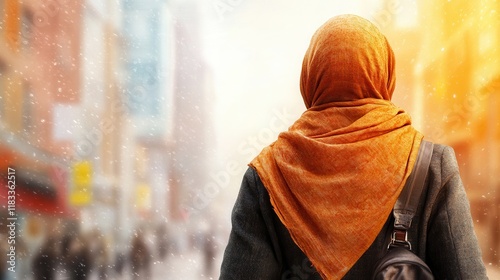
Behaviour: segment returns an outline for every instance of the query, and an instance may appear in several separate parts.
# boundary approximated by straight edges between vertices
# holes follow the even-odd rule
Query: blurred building
[[[199,5],[193,1],[167,1],[151,0],[145,1],[129,0],[122,3],[123,16],[122,18],[125,55],[123,61],[125,91],[124,95],[131,121],[123,127],[130,133],[122,133],[131,137],[127,141],[128,153],[123,154],[122,161],[129,162],[129,166],[121,170],[125,177],[122,187],[127,190],[121,200],[124,224],[127,219],[134,221],[129,226],[143,226],[154,228],[166,226],[173,228],[184,227],[188,217],[186,209],[191,206],[192,195],[202,189],[208,177],[207,167],[208,134],[210,130],[210,91],[207,67],[201,56],[202,47],[201,42]]]
[[[27,243],[28,257],[32,257],[46,236],[54,234],[60,237],[69,233],[98,231],[115,245],[119,240],[120,224],[117,218],[120,214],[119,201],[122,197],[123,167],[129,165],[127,161],[122,161],[127,135],[123,135],[125,119],[128,113],[122,81],[123,39],[121,31],[120,3],[115,1],[25,1],[9,0],[0,2],[1,7],[0,72],[0,147],[2,182],[7,178],[8,166],[16,169],[16,207],[18,218],[18,241]],[[2,218],[6,215],[6,193],[1,189]]]
[[[125,89],[122,97],[125,103],[129,119],[125,125],[123,135],[127,135],[127,139],[123,139],[126,143],[121,155],[123,180],[121,181],[122,195],[120,201],[120,221],[129,231],[139,227],[145,229],[152,229],[163,226],[170,220],[169,205],[172,199],[168,184],[170,165],[170,141],[174,122],[172,101],[174,94],[174,41],[173,16],[171,10],[166,1],[150,0],[146,1],[129,0],[121,2],[122,18],[122,31],[124,39],[124,56],[121,62]]]
[[[27,224],[18,230],[41,236],[49,230],[61,235],[66,231],[93,231],[97,229],[115,244],[125,245],[134,229],[168,223],[184,223],[188,217],[187,209],[195,203],[194,197],[206,185],[208,177],[207,167],[210,127],[210,87],[207,67],[201,56],[200,13],[194,1],[125,0],[121,1],[77,1],[1,0],[0,79],[0,148],[2,175],[8,174],[8,167],[16,168],[19,213],[26,216]],[[2,205],[7,206],[6,194],[2,188]]]
[[[80,76],[79,101],[73,104],[63,104],[58,107],[59,137],[71,142],[73,151],[70,167],[70,188],[69,204],[80,212],[80,231],[85,233],[96,232],[111,243],[110,253],[114,253],[113,249],[121,240],[121,231],[116,230],[122,226],[118,218],[121,214],[119,201],[123,193],[121,182],[125,179],[121,168],[127,165],[127,161],[122,161],[122,150],[128,135],[123,135],[128,112],[123,97],[124,87],[122,79],[122,60],[124,55],[120,5],[119,1],[89,1],[83,1],[80,14],[82,26],[79,57],[80,63]]]
[[[203,49],[202,36],[202,10],[206,8],[209,3],[190,0],[188,1],[171,1],[171,7],[176,19],[174,26],[175,38],[175,63],[173,104],[174,108],[173,115],[175,125],[172,132],[171,149],[171,165],[169,185],[174,195],[170,209],[172,217],[178,221],[189,219],[192,225],[200,225],[201,220],[214,218],[210,214],[211,205],[220,189],[210,187],[213,180],[210,175],[210,163],[214,155],[211,148],[215,144],[212,121],[214,98],[211,71],[202,54]]]
[[[386,34],[397,57],[397,85],[393,100],[396,104],[406,109],[412,116],[414,125],[424,133],[428,139],[452,146],[456,153],[465,187],[470,200],[473,217],[486,263],[492,263],[499,267],[500,231],[499,207],[500,203],[500,180],[494,175],[500,173],[500,117],[496,108],[500,105],[500,17],[498,13],[500,5],[497,1],[425,1],[421,2],[382,0],[377,10],[371,13],[371,19]]]
[[[500,3],[496,1],[446,1],[425,1],[419,2],[420,15],[422,43],[420,54],[415,64],[415,75],[422,93],[420,101],[424,117],[423,130],[431,139],[451,145],[455,150],[458,160],[462,178],[470,200],[476,228],[486,263],[498,264],[500,260],[500,221],[499,217],[500,193],[500,179],[495,175],[500,173],[500,116],[497,109],[500,104],[500,18]]]
[[[17,217],[16,242],[22,257],[18,261],[20,267],[26,268],[33,253],[47,235],[63,232],[77,223],[78,212],[71,208],[68,202],[69,193],[69,164],[72,153],[72,142],[58,138],[57,111],[56,107],[62,104],[73,104],[80,101],[79,89],[80,85],[80,40],[81,28],[80,15],[82,7],[80,2],[44,1],[31,0],[25,1],[8,0],[0,2],[1,11],[0,50],[0,169],[2,185],[6,186],[7,174],[10,167],[15,170],[16,190],[15,213],[7,212],[6,188],[1,188],[0,195],[2,223],[6,222],[5,215]]]

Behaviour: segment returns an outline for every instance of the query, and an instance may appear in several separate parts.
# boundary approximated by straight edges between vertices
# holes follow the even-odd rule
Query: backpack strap
[[[406,182],[401,193],[396,202],[393,210],[394,222],[394,226],[389,247],[405,247],[411,250],[411,244],[407,238],[407,234],[418,206],[422,194],[425,187],[425,181],[429,168],[433,150],[433,143],[428,141],[422,140],[419,149],[416,162],[411,173]]]

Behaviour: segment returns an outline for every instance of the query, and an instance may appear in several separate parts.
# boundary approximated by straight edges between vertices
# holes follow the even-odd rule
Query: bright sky
[[[251,159],[250,153],[242,154],[238,147],[244,146],[252,136],[259,139],[257,146],[265,147],[273,137],[267,137],[270,128],[277,135],[278,131],[270,127],[270,121],[277,117],[285,115],[289,125],[301,114],[304,109],[299,89],[299,81],[302,59],[314,31],[333,15],[348,13],[358,14],[370,19],[374,17],[380,6],[377,1],[335,1],[275,0],[271,1],[257,0],[214,0],[205,9],[206,23],[203,27],[205,57],[212,68],[214,77],[216,103],[214,119],[218,133],[219,150],[223,153],[222,157],[239,157],[245,160]]]
[[[300,115],[305,110],[299,88],[299,82],[302,60],[313,34],[322,24],[335,15],[348,13],[360,15],[379,25],[383,25],[384,15],[392,19],[401,18],[397,15],[408,14],[408,9],[403,7],[402,3],[415,2],[402,0],[357,0],[353,1],[331,0],[208,0],[202,10],[204,16],[202,28],[203,53],[212,71],[215,95],[213,116],[210,121],[214,121],[216,146],[209,172],[217,174],[227,171],[228,164],[234,164],[241,174],[232,174],[230,188],[225,189],[218,197],[219,203],[214,207],[214,211],[224,213],[232,207],[246,166],[263,148],[273,142],[281,131],[286,130]],[[387,4],[396,5],[397,10]]]

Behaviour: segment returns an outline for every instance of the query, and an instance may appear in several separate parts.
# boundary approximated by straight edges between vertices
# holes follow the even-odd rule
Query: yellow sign
[[[136,192],[136,205],[139,210],[146,210],[151,208],[151,191],[150,187],[146,184],[142,183],[137,185]]]
[[[81,161],[83,162],[78,162],[73,165],[72,176],[72,181],[73,181],[71,194],[70,195],[70,201],[72,205],[80,206],[90,204],[92,197],[92,191],[91,187],[92,181],[92,167],[90,161]]]

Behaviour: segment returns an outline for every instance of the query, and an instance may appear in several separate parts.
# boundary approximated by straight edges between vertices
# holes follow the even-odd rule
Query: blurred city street
[[[161,279],[217,279],[224,249],[231,229],[231,211],[249,162],[293,123],[305,110],[299,87],[302,60],[314,31],[330,17],[345,13],[357,14],[370,20],[385,34],[395,52],[397,80],[393,102],[410,114],[413,124],[428,140],[447,145],[454,149],[470,205],[475,229],[491,279],[500,279],[500,102],[500,2],[495,0],[461,1],[440,0],[404,1],[381,0],[361,1],[321,0],[309,2],[294,0],[253,1],[217,0],[0,0],[0,274],[0,280],[51,278],[56,270],[59,279],[133,279],[139,273],[138,279]],[[213,268],[212,272],[205,271],[207,262]]]
[[[141,275],[135,279],[130,265],[126,265],[121,273],[117,273],[115,266],[109,266],[105,274],[99,275],[97,270],[93,270],[89,275],[87,279],[92,280],[106,279],[115,280],[130,280],[137,279],[166,280],[170,279],[187,280],[203,280],[218,279],[220,265],[222,254],[218,254],[214,260],[211,272],[207,273],[202,252],[194,250],[190,250],[181,254],[174,254],[170,255],[164,260],[157,260],[151,263],[151,272],[150,277]],[[59,280],[72,279],[67,270],[63,268],[59,267],[55,276],[55,280]],[[23,279],[24,280],[34,279],[31,275]]]
[[[204,266],[202,253],[198,251],[190,251],[180,255],[172,255],[167,258],[167,260],[161,261],[156,261],[152,263],[152,269],[151,280],[176,279],[181,280],[203,280],[218,279],[218,275],[219,265],[221,261],[219,257],[213,262],[218,266],[214,266],[213,275],[206,275]],[[134,279],[129,266],[123,271],[122,275],[118,275],[112,268],[104,279],[117,280],[130,280]],[[89,280],[96,280],[100,279],[97,273],[92,273],[89,278]],[[63,280],[68,278],[64,273],[60,273],[56,280]],[[148,279],[146,278],[138,278],[141,279]]]

